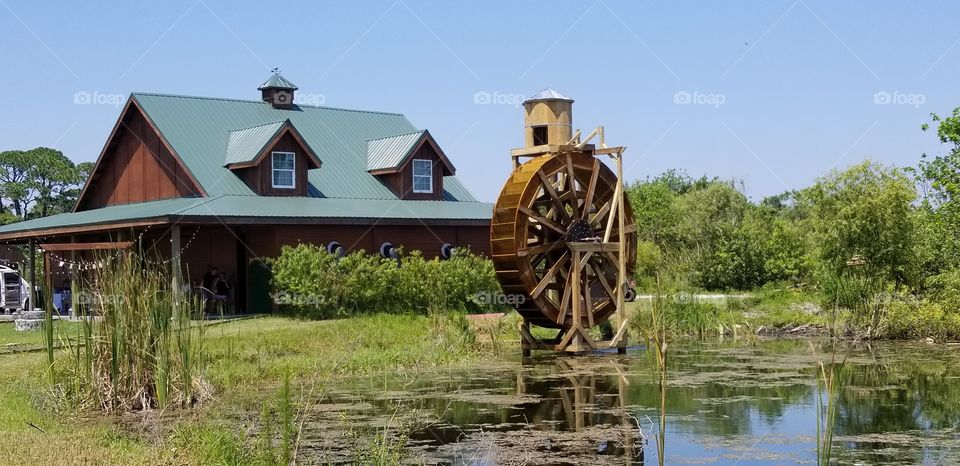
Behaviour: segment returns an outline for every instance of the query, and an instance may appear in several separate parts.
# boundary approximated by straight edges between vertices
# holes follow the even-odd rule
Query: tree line
[[[60,151],[45,147],[38,147],[30,150],[12,150],[0,152],[0,224],[42,217],[72,211],[83,184],[92,170],[94,163],[86,162],[76,164]]]
[[[892,167],[869,161],[825,174],[808,187],[789,191],[754,202],[745,197],[741,181],[692,176],[674,169],[626,187],[636,218],[639,236],[637,281],[640,288],[653,289],[658,277],[704,290],[747,290],[772,284],[829,288],[829,284],[850,276],[868,277],[891,289],[937,292],[953,287],[960,291],[960,107],[947,116],[931,115],[932,123],[923,125],[921,130],[935,132],[944,149],[941,154],[922,154],[915,167]]]

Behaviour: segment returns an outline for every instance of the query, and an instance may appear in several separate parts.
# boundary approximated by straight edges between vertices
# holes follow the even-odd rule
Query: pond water
[[[396,444],[397,434],[405,434],[404,461],[419,464],[615,464],[657,464],[655,440],[659,398],[653,359],[643,348],[633,348],[625,355],[610,353],[575,356],[550,355],[455,369],[340,381],[311,412],[305,428],[302,454],[319,462],[354,461],[357,439],[375,438],[378,433]],[[669,464],[816,464],[817,388],[816,377],[819,360],[830,361],[830,346],[801,340],[775,340],[728,342],[677,342],[670,348],[665,462]],[[852,349],[838,348],[838,360],[847,357],[835,425],[834,458],[842,464],[960,464],[960,346],[901,343],[859,344]],[[390,448],[386,445],[365,444],[365,449]]]

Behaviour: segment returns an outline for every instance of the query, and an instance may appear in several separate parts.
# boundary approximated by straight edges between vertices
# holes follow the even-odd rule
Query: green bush
[[[884,337],[889,338],[909,339],[922,338],[933,338],[938,341],[960,338],[960,313],[947,307],[943,303],[922,299],[904,299],[891,302],[885,316],[883,323]]]
[[[491,261],[461,249],[449,260],[425,259],[419,251],[403,254],[400,262],[359,251],[338,259],[322,248],[309,244],[302,244],[295,247],[285,246],[278,258],[271,260],[274,296],[282,311],[306,318],[324,318],[374,312],[400,313],[411,312],[425,314],[430,308],[481,311],[495,309],[481,297],[495,296],[500,290]]]

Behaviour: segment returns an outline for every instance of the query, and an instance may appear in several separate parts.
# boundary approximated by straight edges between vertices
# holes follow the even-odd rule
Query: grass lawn
[[[754,333],[762,328],[768,331],[790,329],[805,325],[809,326],[822,327],[828,323],[828,316],[818,307],[819,297],[811,293],[785,289],[759,290],[752,292],[745,298],[732,298],[695,302],[674,297],[665,299],[665,317],[668,331],[674,335],[733,333],[733,328],[739,328],[739,332]],[[637,301],[627,308],[635,328],[645,325],[649,322],[650,309],[652,304],[648,301]]]
[[[14,322],[9,322],[0,322],[0,353],[11,346],[43,347],[44,343],[44,335],[42,331],[32,331],[16,332]],[[75,339],[78,323],[79,322],[63,321],[59,320],[54,320],[54,325],[55,337],[58,341],[62,338],[70,337]]]
[[[462,320],[448,316],[370,315],[330,321],[303,321],[277,317],[256,318],[215,324],[205,327],[206,377],[217,393],[216,398],[205,406],[174,417],[179,419],[159,438],[145,439],[124,429],[116,418],[73,412],[55,401],[59,398],[47,382],[45,353],[0,354],[0,436],[10,441],[0,442],[0,464],[234,464],[250,463],[247,441],[238,426],[224,424],[220,414],[223,400],[258,387],[275,387],[288,373],[296,381],[329,379],[345,375],[401,371],[415,371],[431,367],[449,366],[498,357],[497,345],[513,349],[517,341],[507,342],[507,338],[516,339],[515,318],[507,318],[493,336],[493,343],[478,345],[464,329]],[[12,324],[0,326],[0,342],[43,345],[42,332],[14,332]],[[72,323],[57,323],[60,333],[76,332]],[[61,350],[56,354],[57,361],[70,362],[69,352]]]

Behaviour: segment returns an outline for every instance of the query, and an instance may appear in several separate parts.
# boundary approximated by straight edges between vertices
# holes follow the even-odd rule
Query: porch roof
[[[242,195],[219,195],[205,198],[180,198],[106,207],[92,210],[61,214],[0,226],[0,241],[19,240],[45,236],[70,234],[75,232],[103,230],[120,226],[131,226],[137,223],[161,223],[209,220],[227,224],[255,223],[260,224],[316,223],[320,224],[339,223],[363,224],[377,222],[383,224],[398,223],[413,223],[436,224],[454,221],[460,224],[480,224],[490,221],[493,205],[481,202],[467,202],[325,198],[248,196]]]

